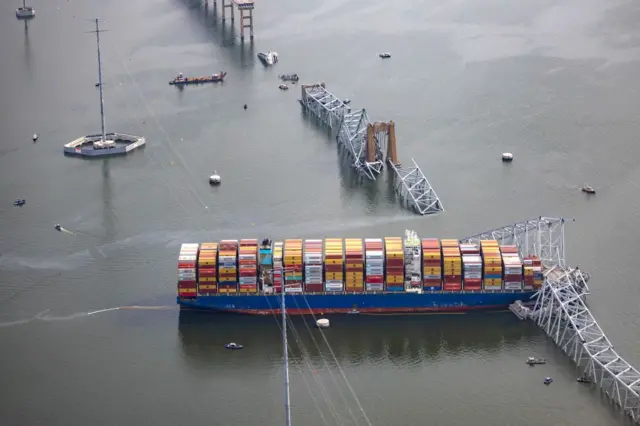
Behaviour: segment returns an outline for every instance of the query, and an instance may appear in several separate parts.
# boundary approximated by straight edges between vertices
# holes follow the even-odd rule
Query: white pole
[[[97,50],[99,78],[100,105],[101,123],[101,128],[102,142],[106,142],[105,125],[104,107],[103,96],[103,89],[101,67],[100,42],[99,37],[99,33],[100,33],[98,20],[96,17],[95,22],[96,26]]]

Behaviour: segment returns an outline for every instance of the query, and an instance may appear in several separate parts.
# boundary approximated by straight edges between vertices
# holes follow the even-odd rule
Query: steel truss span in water
[[[394,122],[371,122],[365,109],[353,112],[344,102],[326,89],[325,84],[302,85],[300,102],[305,112],[309,113],[318,121],[332,131],[337,130],[336,138],[339,145],[347,154],[352,162],[351,166],[360,176],[374,181],[383,170],[385,161],[389,163],[394,173],[394,186],[399,196],[419,214],[424,215],[443,211],[443,206],[432,187],[421,170],[413,160],[414,168],[403,168],[397,158],[397,153]]]
[[[564,225],[569,220],[562,218],[541,217],[491,230],[460,241],[476,242],[485,239],[495,239],[518,245],[521,254],[536,254],[541,258],[545,267],[545,279],[542,289],[534,296],[536,300],[533,312],[533,318],[543,331],[575,362],[582,374],[582,378],[594,383],[627,415],[637,424],[640,424],[640,372],[623,359],[616,351],[587,307],[586,296],[590,293],[587,284],[590,276],[577,268],[569,268],[565,264]]]

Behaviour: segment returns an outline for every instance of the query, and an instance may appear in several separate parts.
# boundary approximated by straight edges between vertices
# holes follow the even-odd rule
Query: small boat
[[[581,191],[586,193],[589,194],[594,194],[596,193],[595,189],[590,186],[586,185],[585,186],[581,188]]]
[[[353,308],[346,313],[349,315],[356,315],[360,313],[357,309]]]
[[[214,171],[214,175],[213,173],[209,178],[209,183],[212,185],[217,185],[221,183],[221,178],[219,174],[218,175],[216,171]]]
[[[293,73],[294,74],[284,74],[279,76],[279,78],[283,81],[287,81],[296,82],[299,80],[299,76],[297,74]]]
[[[26,0],[23,0],[23,6],[16,9],[16,17],[19,19],[27,19],[35,17],[35,11],[34,7],[26,6]]]
[[[53,227],[58,231],[62,231],[62,228],[60,224],[57,224]]]
[[[35,142],[36,140],[37,142],[38,136],[35,132],[32,136],[32,140]]]
[[[350,104],[351,100],[350,102],[350,99],[344,99],[343,102],[343,104],[347,105]]]
[[[544,381],[544,384],[547,385],[551,384],[553,380],[551,377],[546,377]]]
[[[502,154],[502,161],[505,162],[511,162],[513,159],[513,154],[511,153],[506,152]]]
[[[199,84],[210,83],[223,82],[224,78],[227,74],[226,72],[221,72],[210,76],[194,77],[184,77],[182,73],[179,73],[173,80],[169,82],[169,85],[180,85]]]
[[[267,53],[263,53],[261,52],[257,54],[258,57],[265,66],[268,66],[273,65],[278,62],[278,54],[279,53],[270,51]]]
[[[546,360],[544,359],[538,359],[531,357],[529,357],[526,362],[529,365],[535,365],[542,364],[546,364]]]
[[[26,204],[26,200],[22,199],[18,199],[14,201],[13,205],[16,206],[22,206]]]
[[[391,54],[387,52],[383,53],[381,53],[380,52],[379,57],[384,59],[392,57],[391,56]]]
[[[319,328],[329,328],[330,326],[330,321],[327,319],[323,318],[316,320],[316,326]]]
[[[279,84],[279,89],[283,90],[287,90],[290,88],[285,84],[281,84],[280,86]]]
[[[591,380],[587,377],[578,377],[577,380],[577,382],[582,383],[587,383],[587,384],[591,383]]]
[[[100,87],[101,83],[100,85],[100,82],[96,82],[98,83],[95,83],[95,87]]]
[[[232,342],[224,345],[226,349],[235,350],[243,349],[243,346],[239,344]]]

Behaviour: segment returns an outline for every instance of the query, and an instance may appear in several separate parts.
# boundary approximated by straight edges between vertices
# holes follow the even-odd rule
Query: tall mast
[[[99,35],[100,34],[98,17],[95,20],[96,27],[97,51],[99,77],[100,108],[101,120],[101,128],[102,142],[106,142],[105,125],[104,107],[103,94],[103,90],[102,77],[101,66],[100,43]]]
[[[289,373],[288,354],[287,331],[286,311],[285,302],[285,283],[283,282],[281,286],[281,294],[282,316],[282,334],[283,348],[284,360],[285,394],[285,406],[286,426],[291,426],[290,398],[289,385]]]
[[[26,9],[26,0],[23,0],[23,10]]]

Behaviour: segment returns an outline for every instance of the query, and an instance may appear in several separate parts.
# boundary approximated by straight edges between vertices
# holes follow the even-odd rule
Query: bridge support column
[[[249,28],[249,35],[251,43],[254,39],[253,16],[253,9],[245,10],[240,7],[240,18],[241,26],[240,24],[241,34],[241,41],[244,42],[245,36],[245,28]],[[248,12],[248,14],[245,13]]]
[[[233,2],[230,0],[222,0],[222,22],[224,23],[226,20],[226,9],[229,8],[230,10],[230,14],[232,24],[234,21],[234,13]]]

